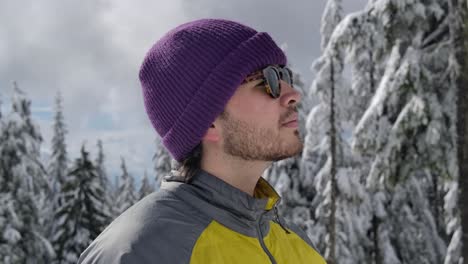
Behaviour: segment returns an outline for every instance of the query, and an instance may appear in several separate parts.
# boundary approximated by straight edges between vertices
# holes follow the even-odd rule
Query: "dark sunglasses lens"
[[[291,87],[293,84],[293,77],[292,72],[289,68],[285,67],[282,70],[282,80],[283,80],[289,84]]]
[[[271,94],[270,95],[275,98],[279,97],[280,93],[279,76],[279,74],[275,68],[271,67],[267,67],[263,72],[265,78],[271,90]]]

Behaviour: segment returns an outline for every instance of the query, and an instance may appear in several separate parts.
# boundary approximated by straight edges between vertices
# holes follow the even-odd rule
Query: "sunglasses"
[[[293,86],[293,74],[291,70],[285,66],[281,66],[271,65],[261,70],[256,71],[248,75],[241,84],[247,83],[256,80],[262,79],[263,81],[257,86],[264,85],[266,92],[273,98],[278,98],[281,93],[281,89],[280,80],[283,80],[291,86]]]

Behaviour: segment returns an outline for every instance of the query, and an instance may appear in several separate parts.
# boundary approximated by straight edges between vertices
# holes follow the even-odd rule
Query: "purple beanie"
[[[207,130],[219,114],[224,110],[225,106],[237,88],[248,74],[271,64],[286,65],[286,56],[266,32],[258,32],[251,28],[236,22],[220,19],[201,19],[180,25],[167,33],[153,45],[146,55],[140,69],[139,78],[142,86],[145,109],[153,126],[162,139],[163,144],[176,161],[182,162],[187,156],[201,141]]]

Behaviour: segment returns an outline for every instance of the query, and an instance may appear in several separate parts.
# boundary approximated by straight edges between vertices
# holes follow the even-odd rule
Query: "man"
[[[288,225],[278,216],[276,208],[280,198],[274,189],[260,176],[273,162],[299,154],[303,147],[297,128],[297,105],[300,101],[300,95],[293,87],[292,72],[285,66],[287,62],[285,55],[268,34],[235,22],[221,19],[202,19],[183,24],[170,31],[149,50],[142,64],[139,75],[143,91],[145,107],[152,124],[176,162],[170,175],[166,176],[159,191],[148,196],[130,208],[110,224],[82,254],[79,263],[257,263],[325,263],[303,230],[292,224]]]

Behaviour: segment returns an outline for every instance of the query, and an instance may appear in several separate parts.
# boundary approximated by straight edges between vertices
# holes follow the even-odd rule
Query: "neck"
[[[270,166],[272,162],[262,161],[247,161],[236,157],[220,155],[214,155],[210,156],[203,153],[203,157],[201,161],[200,168],[219,178],[227,183],[248,194],[254,196],[255,187],[259,179],[265,170]]]

